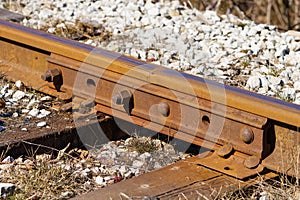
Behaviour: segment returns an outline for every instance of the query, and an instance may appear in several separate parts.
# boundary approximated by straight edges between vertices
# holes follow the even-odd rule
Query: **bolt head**
[[[220,157],[225,157],[229,155],[233,150],[233,146],[231,144],[227,144],[223,146],[217,151],[217,152]]]
[[[252,169],[258,166],[260,162],[260,159],[256,156],[251,156],[247,158],[244,162],[244,166],[250,169]]]
[[[250,144],[254,139],[254,135],[253,131],[249,128],[242,128],[240,132],[240,139],[247,144]]]
[[[170,112],[170,107],[166,102],[162,102],[158,104],[158,110],[162,116],[163,115],[165,117],[169,116]]]
[[[52,80],[51,73],[49,71],[45,72],[45,73],[41,75],[42,80],[49,82],[53,81]]]

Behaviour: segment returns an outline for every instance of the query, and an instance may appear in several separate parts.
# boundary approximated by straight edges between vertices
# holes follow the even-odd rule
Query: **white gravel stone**
[[[271,76],[267,76],[268,80],[270,83],[271,84],[277,86],[275,85],[280,85],[282,82],[282,80],[278,77]]]
[[[105,182],[109,182],[108,181],[113,179],[115,177],[111,176],[107,176],[103,178]]]
[[[143,160],[145,160],[151,157],[151,154],[148,152],[146,152],[142,154],[138,157],[141,158]]]
[[[40,101],[51,101],[52,99],[53,98],[49,96],[45,96],[41,98],[40,97]]]
[[[43,121],[38,123],[37,122],[37,127],[41,128],[47,125],[47,122]]]
[[[16,186],[14,184],[10,183],[0,183],[0,198],[4,198],[9,196],[13,194],[15,190]]]
[[[13,101],[19,101],[21,99],[25,96],[25,92],[19,90],[15,92],[12,97],[13,99]]]
[[[252,90],[253,90],[257,89],[261,87],[261,81],[260,77],[256,76],[253,76],[249,78],[246,85],[246,88],[248,88]]]
[[[10,84],[7,84],[1,89],[0,94],[1,92],[1,96],[5,96],[10,86],[8,85]]]
[[[97,176],[95,179],[96,184],[105,186],[106,184],[106,182],[105,182],[103,177],[101,176]]]
[[[26,128],[21,128],[21,131],[27,132],[29,130]]]
[[[26,108],[29,109],[31,108],[35,105],[39,103],[39,101],[35,99],[31,99],[29,103],[27,104]]]
[[[23,83],[19,80],[18,79],[15,83],[15,85],[19,90],[23,85]]]
[[[8,156],[1,161],[4,163],[10,163],[14,162],[14,158],[10,156]]]
[[[51,114],[51,111],[50,111],[43,109],[41,110],[40,110],[38,115],[35,117],[39,118],[43,118]]]
[[[144,164],[144,162],[139,160],[134,160],[132,166],[132,167],[137,168],[141,168]]]
[[[6,98],[8,98],[12,96],[14,92],[14,90],[10,89],[9,89],[5,91],[4,96]]]
[[[27,113],[31,110],[26,109],[22,109],[21,112],[23,113]]]
[[[296,81],[295,83],[294,81],[294,89],[299,92],[300,92],[300,81]]]
[[[159,162],[155,162],[154,165],[154,169],[158,169],[162,167],[160,163]]]
[[[35,117],[37,116],[40,111],[39,109],[35,108],[34,108],[28,112],[28,115]]]
[[[282,98],[290,101],[290,100],[294,101],[296,98],[296,94],[295,89],[291,88],[287,87],[289,88],[286,88],[282,89]]]

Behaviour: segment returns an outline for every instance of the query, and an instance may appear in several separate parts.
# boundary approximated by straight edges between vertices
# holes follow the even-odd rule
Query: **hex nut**
[[[56,77],[60,77],[62,74],[62,72],[58,69],[54,68],[56,69],[50,69],[45,72],[45,73],[41,75],[41,77],[44,81],[53,82]]]
[[[123,104],[123,105],[127,103],[129,103],[130,99],[131,99],[132,95],[128,90],[124,90],[119,93],[121,98],[121,104]]]
[[[132,96],[132,94],[127,90],[122,90],[124,91],[120,91],[119,94],[116,95],[112,97],[112,102],[115,104],[120,105],[124,105],[129,103]]]
[[[127,90],[122,90],[124,91],[120,91],[118,95],[117,93],[116,95],[112,97],[112,102],[117,105],[122,105],[125,110],[128,114],[130,114],[133,107],[133,101],[132,99],[133,97],[131,92]]]
[[[118,93],[118,95],[113,96],[112,101],[113,103],[117,105],[121,105],[121,97]]]

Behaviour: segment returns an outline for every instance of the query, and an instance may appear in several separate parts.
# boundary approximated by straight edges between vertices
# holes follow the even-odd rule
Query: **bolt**
[[[122,90],[124,91],[120,91],[119,94],[116,95],[112,97],[112,102],[117,105],[123,105],[123,106],[125,110],[128,114],[130,113],[133,106],[132,103],[133,103],[132,100],[132,96],[131,92],[127,90]]]
[[[54,68],[56,69],[51,69],[47,70],[44,74],[41,75],[41,78],[45,81],[49,82],[53,82],[54,85],[57,91],[60,92],[60,89],[63,84],[63,79],[61,70]]]
[[[112,99],[113,103],[114,103],[118,105],[123,105],[130,102],[128,101],[131,99],[132,95],[128,90],[122,90],[124,91],[120,91],[119,94],[118,94],[114,96],[113,97]]]
[[[114,96],[113,95],[112,102],[117,105],[121,105],[122,103],[121,104],[122,99],[120,95],[119,94]]]
[[[250,144],[254,139],[254,135],[253,131],[249,128],[242,128],[240,132],[240,139],[247,144]]]
[[[250,169],[254,168],[258,166],[260,162],[260,159],[256,156],[251,156],[247,158],[244,162],[244,166]]]
[[[165,117],[167,117],[170,113],[170,107],[167,103],[163,102],[162,102],[158,104],[158,111]]]
[[[47,70],[44,74],[41,75],[41,77],[44,81],[53,82],[56,76],[57,77],[62,75],[62,74],[60,70],[55,68],[56,69],[51,69]]]
[[[47,71],[43,74],[41,76],[42,80],[49,82],[53,82],[52,81],[51,73],[48,71],[50,70]]]
[[[217,151],[217,152],[220,157],[225,157],[229,155],[233,150],[233,148],[231,144],[227,144],[223,146]]]

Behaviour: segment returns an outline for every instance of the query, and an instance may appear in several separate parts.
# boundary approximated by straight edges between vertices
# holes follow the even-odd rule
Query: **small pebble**
[[[51,114],[51,111],[48,111],[44,109],[40,110],[38,115],[35,117],[39,118],[43,118]]]
[[[10,156],[8,156],[1,161],[4,163],[10,163],[14,162],[14,158]]]
[[[23,83],[19,80],[18,79],[15,83],[15,85],[19,90],[23,85]]]
[[[0,183],[0,198],[4,198],[10,196],[14,193],[16,186],[14,184],[10,183]]]
[[[33,109],[29,111],[28,115],[33,116],[33,117],[37,116],[40,111],[38,110],[40,109],[34,108]]]
[[[46,126],[48,124],[44,121],[37,123],[37,127],[41,128],[42,127]]]
[[[40,97],[40,101],[51,101],[52,99],[53,98],[49,96],[45,96],[41,98]]]
[[[21,99],[25,96],[25,92],[19,90],[15,92],[12,97],[13,99],[13,101],[19,101]]]
[[[96,184],[101,185],[106,185],[105,181],[104,181],[103,177],[99,176],[97,176],[95,180]]]

